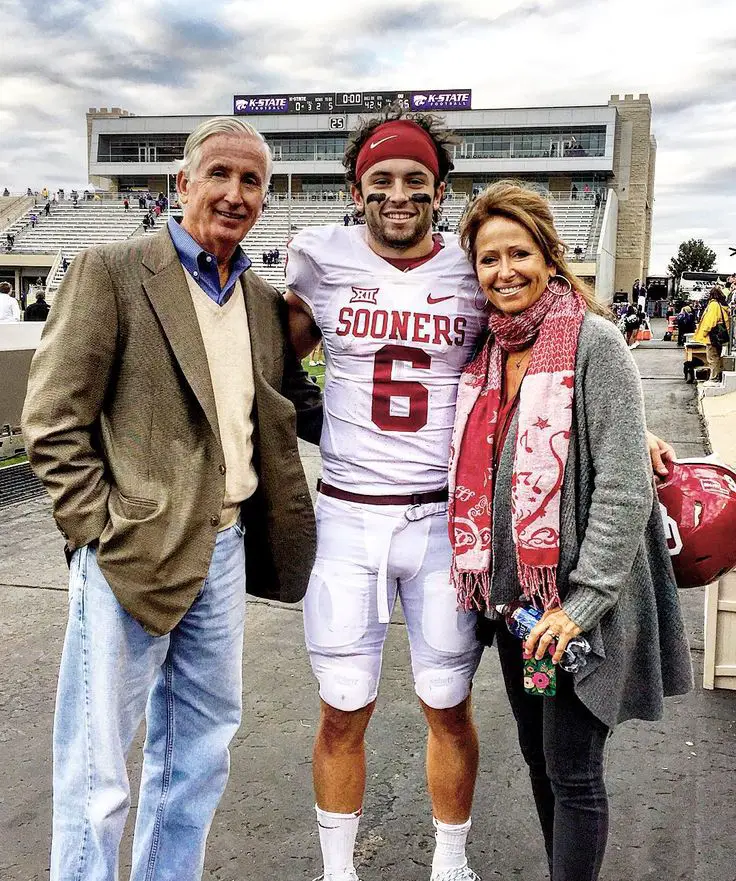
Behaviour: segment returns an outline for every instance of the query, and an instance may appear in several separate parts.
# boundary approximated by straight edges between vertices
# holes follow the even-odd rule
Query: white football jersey
[[[459,375],[471,356],[479,334],[486,323],[485,303],[470,265],[453,234],[441,234],[446,245],[428,261],[406,272],[396,268],[369,249],[364,226],[334,226],[305,228],[289,242],[286,275],[287,287],[308,305],[323,337],[326,360],[324,399],[325,417],[320,444],[325,482],[345,490],[371,495],[398,494],[435,490],[445,486]]]

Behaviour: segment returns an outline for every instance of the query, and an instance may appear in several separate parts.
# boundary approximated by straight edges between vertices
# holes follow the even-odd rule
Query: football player
[[[452,161],[453,136],[432,116],[393,114],[367,122],[351,137],[344,160],[356,209],[366,224],[307,228],[294,237],[288,248],[287,293],[292,341],[303,356],[322,338],[327,362],[321,447],[323,474],[317,501],[318,551],[304,605],[305,639],[321,696],[321,717],[313,754],[314,785],[325,881],[356,881],[353,854],[365,785],[364,735],[375,706],[385,637],[395,600],[400,598],[408,632],[415,688],[428,723],[427,776],[434,817],[436,843],[431,881],[474,881],[478,876],[468,867],[465,852],[478,759],[478,741],[471,714],[470,687],[483,650],[474,635],[474,614],[459,611],[449,579],[450,549],[447,531],[447,467],[458,379],[486,322],[483,300],[470,265],[453,234],[433,234]]]
[[[458,379],[487,323],[485,304],[471,266],[453,234],[431,232],[439,216],[456,140],[432,115],[392,113],[367,121],[350,138],[344,160],[357,212],[365,224],[305,228],[288,244],[287,297],[292,344],[303,357],[322,339],[327,363],[321,448],[323,471],[317,502],[318,550],[304,605],[305,639],[321,697],[321,718],[312,756],[317,818],[326,881],[356,881],[353,856],[365,785],[364,735],[376,703],[384,639],[395,600],[401,600],[409,638],[415,689],[428,724],[427,774],[436,840],[430,881],[479,881],[464,856],[478,762],[478,741],[471,714],[470,687],[483,649],[474,636],[474,614],[459,611],[449,577],[451,554],[447,530],[447,467]],[[651,434],[648,445],[655,473],[664,477],[675,450]]]

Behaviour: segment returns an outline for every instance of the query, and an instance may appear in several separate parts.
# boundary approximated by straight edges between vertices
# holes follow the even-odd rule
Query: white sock
[[[319,836],[323,859],[325,881],[338,881],[354,871],[354,851],[359,821],[362,810],[348,814],[341,814],[324,811],[315,805],[318,823]]]
[[[432,866],[432,873],[440,872],[455,868],[461,868],[468,864],[465,852],[466,842],[471,825],[470,817],[465,823],[457,825],[446,824],[433,817],[433,822],[435,829],[435,839],[436,843]]]

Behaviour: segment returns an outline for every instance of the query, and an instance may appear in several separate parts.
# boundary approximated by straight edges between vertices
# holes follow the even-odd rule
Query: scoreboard
[[[412,111],[471,110],[471,89],[454,90],[395,91],[346,92],[330,93],[278,94],[261,95],[243,94],[234,96],[233,109],[234,115],[294,114],[333,114],[377,112],[395,102],[399,102],[404,109]]]

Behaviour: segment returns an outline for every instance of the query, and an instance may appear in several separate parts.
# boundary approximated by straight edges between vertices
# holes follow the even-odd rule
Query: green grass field
[[[307,371],[310,376],[315,377],[318,384],[321,390],[324,390],[325,368],[324,366],[309,367],[309,356],[308,356],[302,360],[302,365],[305,371]]]
[[[4,460],[0,460],[0,468],[5,467],[11,465],[19,464],[27,461],[27,457],[24,455],[20,455]]]

